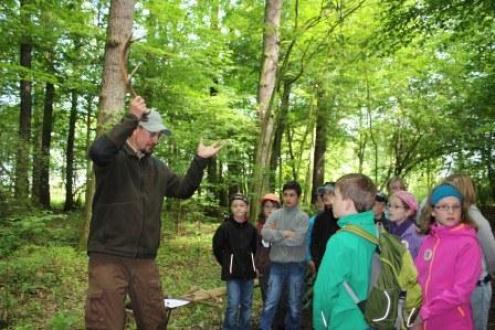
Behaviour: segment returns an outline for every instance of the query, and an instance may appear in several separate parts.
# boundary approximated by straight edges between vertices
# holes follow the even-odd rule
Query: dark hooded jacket
[[[317,271],[324,256],[328,240],[331,236],[339,230],[339,226],[337,225],[337,221],[334,217],[331,209],[322,212],[316,216],[312,230],[310,250],[312,259],[315,264]]]
[[[257,236],[256,227],[247,221],[242,223],[236,221],[231,217],[222,223],[214,234],[212,245],[215,258],[222,267],[221,274],[222,280],[239,279],[252,279],[256,277],[256,271],[254,259],[254,255],[257,247]]]
[[[93,210],[88,241],[88,254],[99,253],[125,257],[140,258],[155,258],[160,241],[161,225],[161,212],[164,197],[188,198],[195,192],[201,182],[203,171],[209,160],[196,156],[192,162],[185,176],[181,177],[175,174],[161,161],[149,154],[140,157],[125,143],[138,124],[138,119],[133,115],[129,114],[108,133],[96,139],[90,149],[90,157],[93,161],[96,180],[96,186],[93,202]]]

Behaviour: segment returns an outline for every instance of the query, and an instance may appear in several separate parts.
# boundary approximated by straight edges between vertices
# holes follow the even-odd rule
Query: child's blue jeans
[[[273,320],[284,286],[288,287],[288,297],[289,309],[285,321],[285,330],[299,329],[300,325],[302,310],[302,299],[304,291],[304,282],[305,262],[296,262],[282,263],[272,262],[270,267],[269,282],[267,297],[261,318],[261,322],[260,326],[262,330],[271,330]]]
[[[231,279],[227,281],[227,306],[225,314],[223,329],[226,330],[251,330],[251,310],[253,290],[253,285],[254,281],[252,280]]]

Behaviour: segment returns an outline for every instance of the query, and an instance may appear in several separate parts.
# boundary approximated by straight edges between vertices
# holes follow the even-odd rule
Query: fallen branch
[[[226,287],[219,287],[207,290],[199,288],[193,288],[189,291],[180,297],[179,299],[187,300],[193,303],[202,302],[202,301],[212,299],[219,303],[220,299],[226,295]],[[254,287],[258,287],[259,283],[258,279],[254,279]]]

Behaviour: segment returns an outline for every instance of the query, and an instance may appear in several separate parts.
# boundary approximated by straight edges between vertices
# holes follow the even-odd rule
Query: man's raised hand
[[[213,144],[208,146],[203,144],[203,142],[201,138],[197,150],[197,155],[203,158],[210,158],[216,156],[220,150],[224,145],[223,141],[218,141]]]
[[[140,96],[137,96],[131,100],[129,107],[129,113],[133,114],[140,120],[144,118],[142,117],[149,113],[149,109],[147,107],[144,99]]]

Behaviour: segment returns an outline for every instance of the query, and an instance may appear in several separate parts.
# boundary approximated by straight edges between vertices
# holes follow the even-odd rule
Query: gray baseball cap
[[[159,132],[164,135],[168,136],[172,135],[170,129],[166,128],[163,123],[160,113],[155,110],[151,110],[147,115],[143,116],[143,118],[139,121],[139,125],[148,131],[154,133]]]
[[[326,193],[334,193],[335,191],[335,182],[325,182],[324,184],[318,187],[317,188],[316,192],[318,195],[322,195]]]

